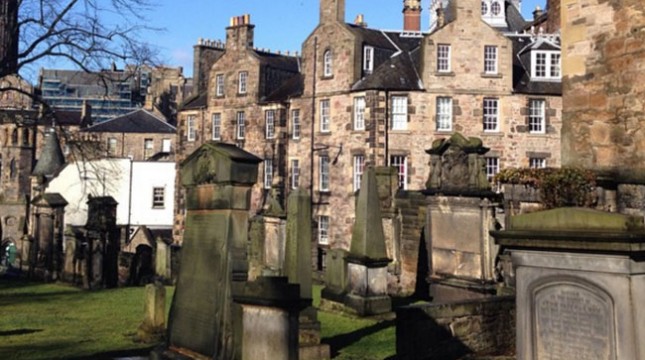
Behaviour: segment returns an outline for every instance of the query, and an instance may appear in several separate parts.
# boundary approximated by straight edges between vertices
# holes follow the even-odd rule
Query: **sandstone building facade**
[[[178,159],[185,158],[203,142],[212,140],[234,143],[264,159],[258,184],[254,188],[252,212],[261,213],[271,199],[280,203],[291,190],[300,187],[308,188],[313,198],[314,233],[322,266],[327,248],[348,248],[353,221],[355,197],[366,165],[389,166],[396,168],[395,188],[403,190],[423,190],[430,171],[428,150],[435,140],[449,137],[456,132],[481,139],[490,150],[486,155],[486,169],[490,178],[503,167],[560,167],[561,92],[560,41],[556,34],[532,33],[523,30],[531,25],[522,18],[516,1],[451,0],[432,3],[432,31],[422,33],[417,20],[421,13],[420,1],[404,0],[402,31],[385,31],[367,28],[361,16],[354,24],[345,23],[345,0],[320,0],[320,23],[305,40],[300,55],[269,54],[253,48],[253,28],[248,17],[234,18],[227,30],[226,43],[210,42],[196,46],[196,55],[209,47],[207,60],[195,59],[202,72],[211,63],[206,86],[183,106],[178,118]],[[182,196],[179,192],[174,234],[176,242],[182,242]],[[397,228],[392,226],[390,237],[396,237]]]

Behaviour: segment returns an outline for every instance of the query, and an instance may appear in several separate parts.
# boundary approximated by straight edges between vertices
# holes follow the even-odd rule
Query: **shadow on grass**
[[[149,357],[151,352],[157,345],[148,347],[135,349],[130,349],[115,351],[102,352],[84,356],[69,358],[67,360],[109,360],[122,358],[139,357]]]
[[[4,336],[25,335],[43,331],[43,329],[26,329],[22,328],[24,329],[19,329],[3,331],[0,331],[0,337]]]
[[[360,340],[365,337],[395,325],[395,323],[392,319],[387,321],[383,321],[375,324],[349,333],[337,335],[335,336],[323,339],[322,342],[330,345],[331,357],[333,358],[339,355],[340,350]]]

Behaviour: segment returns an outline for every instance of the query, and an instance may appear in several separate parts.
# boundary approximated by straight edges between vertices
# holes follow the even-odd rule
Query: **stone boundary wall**
[[[467,354],[472,353],[477,356],[513,356],[515,352],[515,323],[516,313],[514,296],[504,296],[460,302],[435,304],[430,303],[413,305],[397,308],[396,313],[396,350],[399,359],[458,359]]]

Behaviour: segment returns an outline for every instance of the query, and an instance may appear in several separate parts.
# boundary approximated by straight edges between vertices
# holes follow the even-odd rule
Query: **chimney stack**
[[[358,26],[363,28],[367,28],[367,24],[364,20],[364,15],[362,14],[358,14],[355,19],[354,22],[354,24]]]
[[[421,29],[421,0],[404,0],[404,6],[403,10],[404,18],[404,31],[408,31],[419,32]]]
[[[437,28],[440,28],[444,26],[445,24],[445,12],[443,7],[438,7],[436,11],[436,24]]]
[[[537,20],[543,13],[543,12],[540,6],[536,6],[536,7],[532,14],[533,14],[533,20]]]
[[[238,16],[230,18],[230,26],[226,28],[226,50],[241,50],[247,48],[253,48],[254,36],[254,25],[251,24],[249,14]]]
[[[345,23],[345,0],[320,0],[320,24],[331,22],[338,22]]]

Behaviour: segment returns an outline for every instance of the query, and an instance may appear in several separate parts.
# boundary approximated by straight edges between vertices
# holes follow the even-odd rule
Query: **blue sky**
[[[147,32],[143,39],[159,47],[161,59],[168,66],[183,66],[185,76],[192,76],[193,47],[199,38],[225,40],[225,28],[231,17],[248,13],[251,17],[251,21],[255,26],[255,46],[276,51],[301,51],[301,44],[317,24],[319,15],[319,0],[191,0],[187,1],[173,0],[153,0],[159,5],[146,15],[148,26],[159,28],[165,28],[163,32]],[[357,14],[364,14],[369,27],[385,29],[402,29],[402,0],[346,0],[346,22],[352,22]],[[531,18],[536,5],[544,8],[545,0],[523,0],[522,11],[525,18]],[[430,0],[422,0],[422,30],[428,29]]]

